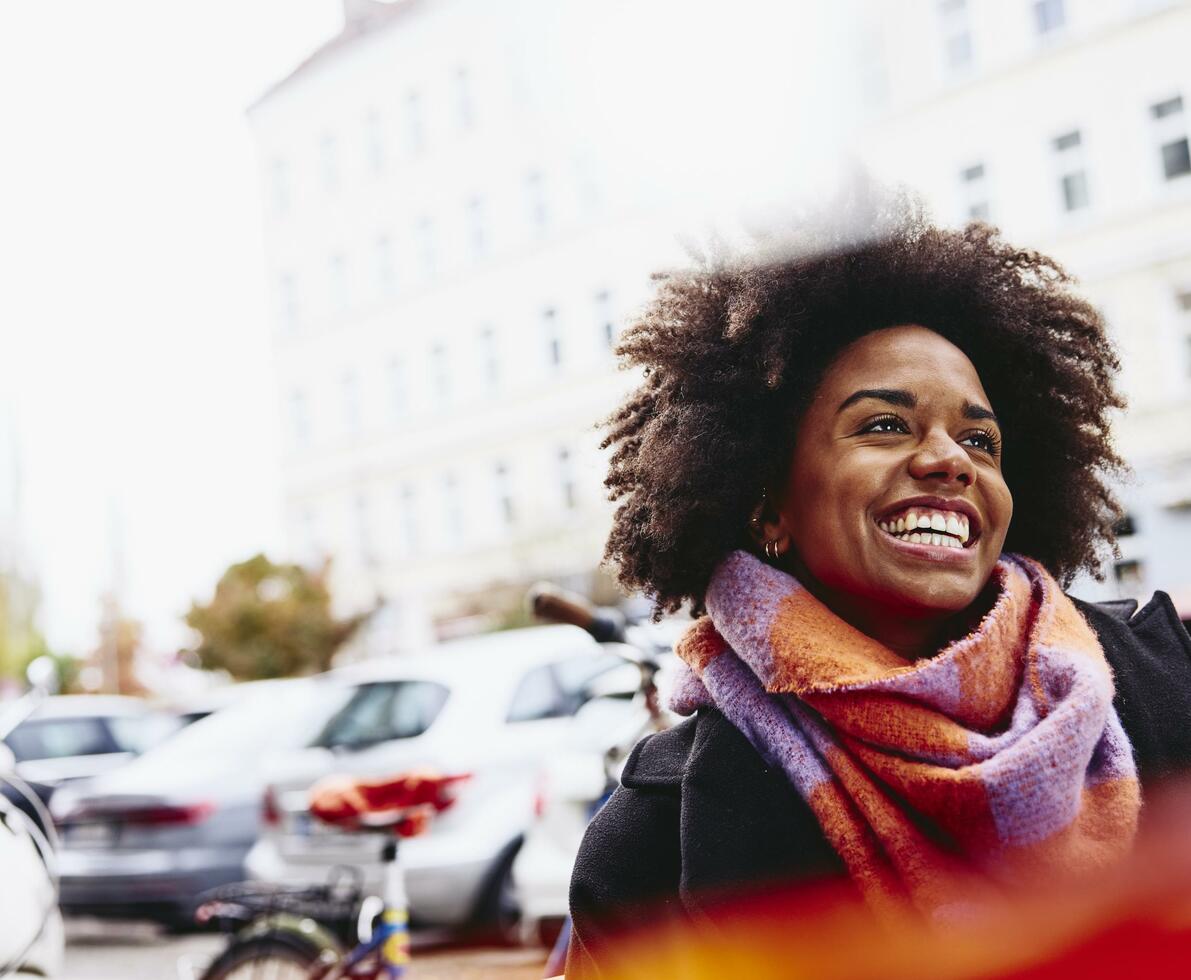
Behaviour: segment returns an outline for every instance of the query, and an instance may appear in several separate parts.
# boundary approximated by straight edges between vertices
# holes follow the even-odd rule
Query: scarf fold
[[[672,708],[685,715],[707,705],[719,709],[750,741],[769,765],[779,767],[814,813],[827,838],[871,905],[891,912],[908,904],[933,917],[948,917],[1002,886],[1025,885],[1041,876],[1096,871],[1125,855],[1135,835],[1141,796],[1130,744],[1113,708],[1113,676],[1094,633],[1046,570],[1030,559],[1004,554],[993,571],[1000,595],[977,628],[928,659],[910,662],[838,618],[792,577],[739,550],[717,567],[706,597],[708,616],[696,621],[676,648],[686,666],[672,696]]]

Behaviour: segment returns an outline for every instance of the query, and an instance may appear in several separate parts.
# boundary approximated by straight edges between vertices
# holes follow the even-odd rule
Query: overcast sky
[[[20,534],[26,558],[45,592],[41,622],[53,645],[80,654],[94,645],[100,591],[119,576],[117,554],[123,554],[122,592],[128,610],[146,621],[151,648],[170,649],[185,637],[176,620],[193,597],[208,592],[222,567],[280,541],[274,404],[255,159],[243,110],[253,99],[338,28],[341,18],[338,0],[115,0],[57,0],[0,4],[0,339],[0,404],[15,410],[22,453]]]

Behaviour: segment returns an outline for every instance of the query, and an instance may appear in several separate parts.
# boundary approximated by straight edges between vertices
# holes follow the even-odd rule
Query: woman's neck
[[[791,571],[807,589],[838,617],[907,660],[916,660],[932,657],[949,643],[972,632],[994,603],[997,595],[996,583],[991,581],[968,608],[954,612],[923,615],[904,610],[897,610],[836,590],[826,588],[802,567],[796,567]]]

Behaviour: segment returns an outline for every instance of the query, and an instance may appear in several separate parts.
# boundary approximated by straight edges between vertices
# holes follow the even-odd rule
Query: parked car
[[[47,806],[58,787],[76,780],[82,780],[121,766],[179,730],[184,724],[174,713],[139,698],[110,695],[45,696],[32,712],[3,739],[17,761],[15,771]],[[5,784],[0,793],[23,808],[25,803]]]
[[[0,921],[4,921],[4,928],[0,933],[0,963],[5,964],[0,975],[55,977],[60,976],[64,947],[64,936],[61,916],[55,901],[53,847],[52,837],[42,834],[39,826],[17,806],[4,799],[0,803],[0,865],[4,870],[4,888],[0,893]],[[9,778],[11,756],[0,758],[0,781]],[[7,750],[0,745],[0,756],[7,756]]]
[[[532,815],[536,771],[565,739],[565,733],[601,675],[624,665],[620,658],[606,654],[590,636],[574,626],[545,626],[450,642],[427,652],[358,665],[352,676],[356,691],[308,749],[283,760],[269,787],[270,822],[246,861],[253,878],[286,883],[322,882],[332,867],[345,864],[361,868],[367,889],[380,888],[379,844],[374,836],[344,834],[313,822],[306,806],[309,785],[331,772],[372,777],[425,766],[447,773],[469,773],[471,778],[459,785],[455,805],[433,820],[427,832],[402,843],[401,856],[413,921],[452,928],[484,923],[512,939],[518,914],[511,893],[511,865]]]
[[[64,931],[56,894],[56,834],[47,812],[32,788],[16,774],[16,758],[3,739],[30,716],[57,685],[57,671],[49,657],[37,657],[25,669],[30,689],[21,697],[4,705],[0,715],[0,781],[6,792],[0,799],[0,865],[4,870],[4,889],[0,897],[0,921],[5,922],[0,941],[0,975],[21,977],[60,977],[64,953]]]
[[[523,942],[551,945],[569,911],[569,884],[574,861],[591,816],[619,781],[620,771],[635,743],[643,736],[678,721],[665,709],[680,662],[672,652],[673,643],[690,622],[668,620],[662,623],[630,626],[627,635],[632,644],[604,643],[606,651],[619,652],[620,666],[605,673],[591,688],[592,697],[577,713],[564,741],[538,772],[533,818],[512,869],[513,897],[521,912],[520,938]],[[644,652],[661,668],[653,677],[662,714],[652,717],[645,698],[643,673],[634,663]]]
[[[331,674],[315,678],[256,682],[243,698],[192,725],[120,769],[98,776],[77,791],[67,786],[54,795],[52,811],[60,832],[60,903],[65,912],[135,916],[176,924],[189,924],[196,896],[205,889],[243,879],[243,859],[260,831],[263,769],[271,752],[306,744],[349,693]]]

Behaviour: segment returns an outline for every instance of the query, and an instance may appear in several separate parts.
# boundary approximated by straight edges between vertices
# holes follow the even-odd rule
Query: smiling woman
[[[1109,438],[1109,414],[1123,405],[1112,384],[1118,364],[1101,320],[1052,259],[1007,245],[986,225],[953,232],[935,228],[910,210],[886,234],[863,243],[828,241],[812,253],[755,255],[665,276],[655,302],[622,338],[621,355],[646,371],[644,383],[610,421],[610,491],[621,500],[607,548],[625,586],[646,590],[664,611],[689,603],[697,618],[677,649],[686,666],[672,706],[690,720],[638,745],[616,792],[590,826],[572,878],[573,933],[567,976],[584,977],[617,966],[615,936],[654,916],[713,922],[746,890],[828,876],[848,882],[873,911],[947,921],[1040,880],[1109,868],[1131,849],[1143,793],[1156,779],[1191,764],[1191,734],[1162,721],[1191,714],[1191,644],[1162,592],[1142,612],[1082,604],[1061,590],[1079,570],[1096,571],[1121,513],[1109,483],[1123,466]]]

